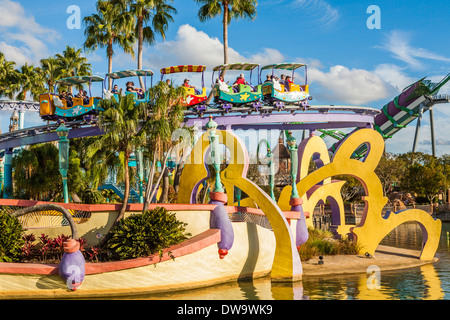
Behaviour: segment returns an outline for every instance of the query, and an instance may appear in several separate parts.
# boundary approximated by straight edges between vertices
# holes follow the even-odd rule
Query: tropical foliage
[[[114,259],[124,260],[147,256],[160,252],[160,250],[179,243],[186,239],[190,234],[186,233],[186,224],[177,220],[175,214],[168,212],[165,208],[157,207],[156,209],[147,211],[142,214],[132,215],[120,221],[119,224],[112,228],[111,232],[111,236],[107,243],[105,248],[109,251]]]
[[[106,48],[106,53],[108,60],[108,73],[112,73],[112,59],[114,55],[114,45],[117,45],[134,58],[134,52],[133,45],[135,41],[134,28],[134,17],[126,13],[122,5],[116,5],[112,2],[99,0],[96,5],[97,7],[97,12],[83,19],[86,26],[85,33],[86,39],[83,46],[85,50],[90,51],[98,50],[97,48]],[[109,89],[111,89],[111,78],[109,84]]]
[[[118,7],[122,8],[125,15],[129,15],[133,17],[135,22],[134,30],[134,34],[137,40],[138,57],[137,62],[137,68],[142,70],[143,62],[143,50],[144,44],[151,45],[155,44],[156,36],[159,35],[165,40],[165,33],[167,30],[169,23],[174,21],[172,15],[177,13],[177,10],[172,6],[167,3],[173,0],[113,0],[112,3]],[[140,76],[140,83],[141,87],[145,87],[141,77]]]
[[[15,68],[15,62],[7,61],[3,53],[0,52],[0,96],[6,96],[12,99],[14,93],[17,89],[18,85],[14,85],[17,81],[17,76]]]
[[[35,101],[39,100],[39,95],[46,91],[52,91],[56,81],[64,77],[77,76],[84,76],[92,74],[91,66],[88,62],[87,58],[82,56],[82,51],[73,47],[67,46],[63,52],[49,58],[41,59],[39,67],[31,64],[26,63],[15,70],[15,63],[6,60],[4,55],[0,51],[0,96],[5,96],[12,99],[13,98],[20,100],[29,100],[30,96]]]
[[[178,141],[172,141],[172,136],[175,130],[179,129],[183,118],[183,114],[184,108],[182,102],[186,95],[186,91],[181,87],[175,87],[164,82],[160,82],[149,90],[150,101],[147,120],[143,126],[141,132],[146,138],[146,155],[152,162],[147,179],[145,180],[153,182],[156,172],[156,166],[158,162],[162,163],[162,170],[156,183],[148,183],[145,198],[143,211],[145,212],[159,187],[161,180],[167,172],[167,161],[171,153],[173,145]],[[167,199],[168,188],[162,198]]]
[[[27,149],[22,149],[13,159],[14,180],[15,184],[15,192],[14,197],[20,199],[25,199],[45,201],[51,201],[59,199],[62,194],[62,185],[60,177],[58,160],[59,154],[57,147],[54,144],[48,143],[31,146]],[[69,192],[76,194],[81,192],[85,187],[84,175],[80,165],[80,160],[74,150],[70,151],[69,158],[68,185]]]
[[[29,65],[26,63],[16,71],[16,84],[18,85],[18,89],[19,93],[17,94],[16,99],[21,100],[27,100],[27,94],[29,91],[36,100],[40,93],[44,91],[43,83],[40,74],[40,70],[33,65]]]
[[[110,100],[102,100],[99,106],[105,110],[99,114],[98,121],[98,125],[105,133],[93,142],[87,149],[86,155],[89,160],[103,154],[114,155],[117,151],[122,157],[123,161],[121,165],[124,170],[124,179],[125,189],[122,207],[116,221],[120,220],[124,216],[129,197],[130,187],[129,160],[131,155],[138,146],[142,145],[146,138],[145,134],[136,135],[139,131],[139,121],[143,118],[145,109],[143,106],[136,106],[132,95],[127,95],[124,97],[120,97],[118,102],[114,98]]]
[[[10,215],[4,211],[0,211],[0,230],[2,230],[0,233],[0,262],[15,262],[20,261],[22,254],[22,247],[24,242],[22,238],[23,231],[24,231],[21,224],[17,218]]]
[[[224,64],[228,64],[228,26],[233,19],[246,18],[254,19],[256,16],[256,12],[257,0],[194,0],[201,6],[198,12],[198,19],[203,22],[218,16],[222,16],[223,32],[224,60]]]

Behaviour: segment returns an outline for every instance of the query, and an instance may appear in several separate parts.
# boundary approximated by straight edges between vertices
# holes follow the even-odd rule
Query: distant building
[[[283,187],[291,184],[291,175],[290,177],[291,164],[290,153],[288,149],[285,144],[283,131],[282,130],[279,140],[278,144],[272,151],[275,163],[275,177],[274,182],[276,187]]]
[[[14,110],[14,111],[11,117],[10,116],[10,121],[9,132],[17,131],[19,128],[19,116],[17,110]]]

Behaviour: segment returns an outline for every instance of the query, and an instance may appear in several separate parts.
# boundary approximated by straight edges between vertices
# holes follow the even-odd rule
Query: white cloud
[[[212,68],[223,63],[223,45],[218,38],[212,38],[204,32],[200,31],[189,25],[186,24],[179,27],[175,40],[158,43],[155,47],[155,54],[151,54],[148,59],[148,62],[155,66],[162,66],[188,64],[203,64],[210,68]],[[229,61],[243,61],[244,57],[231,48],[229,48],[228,53],[229,57]]]
[[[147,64],[156,67],[186,64],[201,64],[205,65],[210,69],[216,66],[223,64],[223,44],[218,38],[210,36],[204,32],[197,29],[187,24],[179,27],[175,40],[162,42],[158,43],[147,57]],[[263,48],[261,52],[252,53],[247,56],[238,52],[230,46],[228,50],[229,63],[246,62],[251,62],[258,63],[262,65],[284,61],[284,56],[279,50],[271,48]]]
[[[319,60],[307,58],[293,58],[293,62],[303,62],[308,64],[308,75],[311,93],[315,98],[314,103],[346,104],[355,105],[366,105],[396,96],[403,88],[417,80],[409,77],[406,73],[404,68],[391,64],[383,64],[376,66],[374,70],[357,69],[339,65],[332,66],[327,71]],[[223,45],[219,39],[208,35],[204,32],[186,24],[179,27],[177,35],[174,40],[159,43],[150,48],[145,49],[149,51],[144,56],[144,66],[152,69],[158,74],[161,67],[184,64],[203,64],[207,66],[207,71],[205,75],[206,85],[209,89],[212,68],[223,63]],[[255,62],[263,65],[273,63],[285,62],[287,58],[279,50],[272,48],[263,48],[255,53],[242,53],[229,47],[229,62]],[[177,84],[181,83],[186,74],[182,74],[171,77]],[[298,78],[302,77],[303,73],[299,71]],[[256,78],[254,74],[253,83]]]
[[[25,64],[25,62],[29,61],[29,57],[33,54],[32,53],[28,48],[22,47],[18,47],[10,45],[3,41],[1,41],[0,44],[0,52],[2,52],[5,56],[7,60],[14,61],[19,66]]]
[[[406,63],[411,67],[417,69],[421,69],[424,67],[421,59],[433,60],[446,62],[450,62],[450,58],[436,54],[425,49],[412,47],[410,44],[411,37],[409,33],[402,31],[398,30],[394,30],[387,34],[384,43],[380,46],[375,46],[385,50],[391,52],[393,57]]]
[[[389,97],[390,92],[385,82],[373,72],[362,69],[350,69],[341,65],[337,65],[330,68],[326,73],[317,68],[309,68],[308,74],[309,82],[311,85],[310,89],[313,93],[317,84],[322,88],[319,91],[320,98],[329,103],[339,103],[359,105],[364,105],[369,103],[375,101]]]
[[[307,20],[309,16],[310,17],[314,17],[316,23],[322,28],[327,28],[334,24],[339,18],[339,13],[337,9],[333,7],[327,2],[323,0],[296,0],[292,3],[294,7],[303,9],[304,11],[303,15]]]
[[[374,71],[374,74],[378,76],[385,82],[392,86],[395,91],[395,94],[402,92],[404,88],[418,80],[410,77],[406,75],[404,71],[405,69],[393,64],[381,64],[377,66]]]
[[[179,27],[175,40],[157,43],[154,47],[146,49],[150,53],[144,55],[144,66],[149,68],[158,73],[161,68],[176,65],[190,64],[197,65],[206,65],[208,70],[205,74],[206,84],[209,88],[212,70],[216,66],[223,64],[223,44],[218,38],[210,36],[204,32],[186,24]],[[238,52],[231,47],[228,48],[229,63],[249,62],[258,63],[262,65],[284,61],[284,56],[279,50],[271,48],[263,48],[260,52],[252,53],[245,55]],[[174,75],[172,78],[179,84],[186,75]],[[256,82],[256,73],[253,77],[253,81]]]
[[[14,61],[20,66],[26,62],[37,64],[41,58],[48,57],[49,53],[46,42],[53,42],[61,37],[57,31],[42,26],[36,22],[33,16],[28,14],[24,8],[20,3],[10,0],[0,0],[0,11],[2,14],[2,19],[0,19],[0,41],[0,51],[5,54],[6,59]]]

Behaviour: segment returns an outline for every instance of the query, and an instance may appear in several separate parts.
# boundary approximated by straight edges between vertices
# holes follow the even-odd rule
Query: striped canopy
[[[95,82],[103,82],[104,80],[105,79],[99,76],[76,76],[74,77],[70,77],[59,80],[55,82],[60,85],[64,85],[69,86],[86,83]]]
[[[177,66],[168,67],[161,69],[161,74],[171,74],[175,73],[194,72],[202,72],[206,70],[206,66],[202,65],[181,65]]]
[[[218,66],[217,66],[212,70],[214,71],[233,70],[251,71],[252,70],[259,66],[259,64],[249,63],[235,63],[231,64],[226,64]]]
[[[118,79],[130,77],[143,76],[150,76],[154,75],[153,71],[148,69],[146,70],[126,70],[114,72],[106,74],[106,76],[112,79]]]
[[[278,64],[273,64],[267,65],[261,68],[261,70],[274,69],[275,69],[294,70],[301,67],[305,66],[305,64],[297,63],[282,63]]]

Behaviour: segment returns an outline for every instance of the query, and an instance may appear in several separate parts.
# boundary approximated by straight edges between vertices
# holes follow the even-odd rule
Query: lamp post
[[[4,170],[3,159],[0,158],[0,196],[2,192],[2,191],[4,175]]]
[[[233,244],[234,240],[234,233],[232,225],[224,205],[227,201],[227,197],[222,186],[220,175],[220,164],[219,141],[219,136],[216,135],[217,123],[212,120],[212,116],[210,116],[210,120],[206,125],[206,129],[209,130],[209,138],[211,149],[211,156],[213,160],[213,165],[215,169],[215,186],[213,192],[210,192],[210,202],[208,203],[215,205],[210,220],[210,229],[220,229],[221,233],[221,240],[218,244],[218,251],[220,259],[222,259],[227,255]]]
[[[273,155],[272,155],[270,147],[268,145],[267,150],[267,156],[269,160],[268,166],[269,168],[269,180],[270,194],[271,198],[275,201],[274,189],[275,185],[274,180],[274,176],[275,172],[274,167]]]
[[[69,138],[68,140],[69,129],[62,122],[59,127],[55,130],[57,134],[60,139],[59,142],[59,170],[61,174],[63,182],[63,189],[64,203],[69,203],[68,196],[67,176],[68,172],[69,162]]]
[[[298,168],[298,147],[296,143],[296,138],[294,137],[293,136],[291,132],[289,132],[289,136],[290,135],[287,139],[288,149],[290,151],[291,163],[291,170],[290,170],[292,182],[292,186],[291,199],[295,199],[299,197],[296,184]]]
[[[291,196],[289,204],[291,205],[291,211],[296,211],[300,213],[300,217],[297,221],[296,230],[296,243],[297,247],[298,247],[306,242],[309,236],[305,218],[302,206],[303,200],[299,197],[296,184],[297,184],[298,162],[298,148],[295,137],[293,137],[292,132],[289,132],[289,136],[287,139],[288,148],[290,152],[291,162],[291,169],[292,189]]]
[[[139,182],[139,203],[143,203],[144,201],[143,181],[144,177],[144,168],[143,163],[144,165],[143,156],[143,152],[141,148],[136,149],[136,156],[137,170]]]
[[[210,116],[210,120],[206,125],[207,130],[209,130],[209,137],[211,149],[211,156],[213,160],[213,165],[215,169],[215,173],[216,175],[214,192],[219,192],[223,193],[224,191],[221,181],[220,174],[220,162],[219,141],[218,137],[220,136],[216,135],[217,123],[212,120],[212,116]]]

